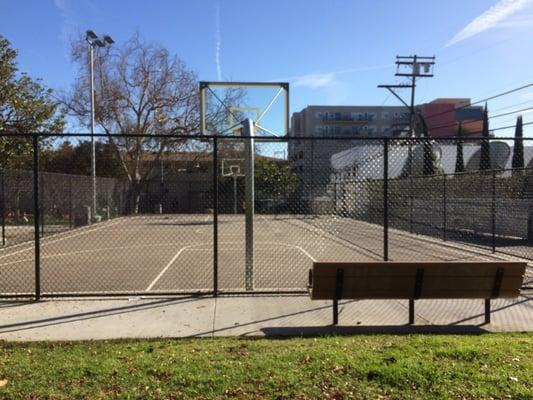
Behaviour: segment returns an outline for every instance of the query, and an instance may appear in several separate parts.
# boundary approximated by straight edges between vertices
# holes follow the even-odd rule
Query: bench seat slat
[[[441,276],[485,276],[489,277],[494,276],[498,268],[504,268],[505,272],[505,276],[523,276],[525,272],[526,263],[515,262],[491,263],[470,262],[466,263],[440,263],[420,262],[414,263],[392,262],[359,262],[355,263],[337,262],[316,262],[313,266],[313,276],[317,277],[326,276],[335,276],[337,268],[343,268],[345,277],[354,276],[371,276],[378,277],[383,275],[410,276],[416,276],[417,269],[424,268],[424,276],[436,275]]]
[[[483,299],[491,296],[485,291],[472,290],[467,292],[465,291],[457,291],[449,290],[447,291],[434,291],[427,295],[422,293],[419,299]],[[342,296],[340,299],[413,299],[412,293],[393,291],[375,290],[377,291],[353,292],[349,295]],[[311,300],[329,300],[333,299],[335,295],[334,291],[315,291],[310,289]],[[516,298],[519,294],[519,290],[514,290],[510,291],[500,291],[498,298]]]
[[[448,276],[444,277],[429,276],[424,278],[421,290],[422,293],[430,291],[444,290],[465,291],[474,290],[485,291],[489,294],[492,292],[494,284],[494,276],[490,277],[452,277]],[[363,292],[366,290],[390,290],[405,291],[412,294],[415,289],[415,279],[411,277],[399,276],[383,276],[378,279],[371,277],[345,277],[343,284],[344,291],[352,291]],[[503,277],[500,289],[501,291],[512,290],[520,287],[522,280],[522,276]],[[335,291],[335,277],[327,276],[329,277],[319,277],[321,287]]]
[[[527,263],[513,262],[470,262],[466,263],[424,262],[413,263],[391,262],[358,262],[354,263],[338,262],[317,262],[313,264],[312,281],[310,294],[312,299],[334,299],[336,295],[336,275],[339,268],[343,271],[341,299],[413,299],[415,295],[415,286],[417,270],[423,270],[420,289],[417,298],[462,298],[467,299],[500,297],[513,298],[519,295]],[[495,294],[494,287],[497,280],[497,272],[500,268],[503,272],[500,281],[499,291]]]

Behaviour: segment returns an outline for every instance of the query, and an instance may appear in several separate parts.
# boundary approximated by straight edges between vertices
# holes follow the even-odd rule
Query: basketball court
[[[306,208],[302,198],[311,193],[299,193],[293,201],[293,209],[306,210],[306,214],[260,213],[256,208],[258,200],[285,200],[296,193],[294,189],[286,189],[269,196],[255,191],[255,156],[259,155],[279,165],[290,164],[289,158],[275,156],[288,150],[285,138],[289,129],[289,85],[282,82],[200,82],[201,135],[207,135],[196,139],[213,159],[215,179],[209,191],[213,196],[208,207],[214,207],[194,214],[128,214],[116,218],[43,237],[38,248],[40,255],[36,263],[35,244],[30,235],[26,242],[0,248],[0,296],[36,296],[36,280],[40,282],[40,294],[46,296],[169,295],[211,293],[305,293],[308,282],[308,272],[314,261],[422,261],[451,261],[507,260],[508,256],[456,242],[446,242],[420,234],[414,234],[386,227],[386,239],[383,226],[362,221],[335,211],[323,212]],[[303,186],[304,190],[313,190],[315,197],[326,196],[328,185],[326,181],[316,187]],[[221,194],[219,186],[223,179],[233,179],[231,193]],[[244,196],[238,197],[237,179],[244,181]],[[222,203],[231,205],[225,214],[218,207]],[[163,212],[161,195],[159,211]]]
[[[245,215],[218,215],[218,231],[217,262],[215,266],[213,216],[209,214],[193,215],[158,215],[123,217],[46,237],[41,242],[41,290],[43,295],[137,294],[141,295],[160,294],[213,293],[216,278],[218,290],[222,292],[247,292],[246,277],[251,276],[254,292],[302,292],[306,290],[309,269],[314,261],[358,261],[383,259],[383,227],[347,218],[328,215],[313,217],[298,215],[270,215],[256,214],[254,218],[254,262],[252,271],[247,270],[245,246]],[[431,238],[389,229],[389,259],[395,261],[421,260],[441,261],[502,260],[504,256],[464,245],[447,243]],[[4,295],[33,295],[35,285],[35,262],[33,241],[0,250],[0,292]]]

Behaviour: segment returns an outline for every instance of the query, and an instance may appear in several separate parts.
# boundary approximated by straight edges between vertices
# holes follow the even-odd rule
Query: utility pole
[[[379,88],[385,88],[399,100],[403,104],[408,108],[410,113],[409,124],[409,137],[415,137],[415,131],[416,114],[415,105],[415,100],[416,78],[424,78],[433,77],[433,67],[435,63],[435,56],[430,57],[413,55],[414,56],[397,56],[396,61],[397,71],[395,76],[400,77],[406,77],[410,78],[410,84],[382,85],[378,85]],[[394,89],[404,89],[407,88],[411,88],[410,105],[398,95]]]
[[[414,55],[410,56],[396,56],[396,63],[397,70],[395,76],[410,78],[410,84],[384,85],[378,85],[379,88],[385,88],[399,100],[404,105],[409,109],[409,130],[408,137],[412,138],[416,136],[415,129],[415,124],[417,116],[415,106],[415,100],[416,78],[424,78],[433,77],[433,67],[435,63],[435,56],[430,57],[422,56]],[[413,187],[413,154],[411,140],[408,143],[408,157],[409,193],[409,217],[410,233],[413,233],[414,200]],[[398,95],[394,89],[403,89],[406,88],[411,88],[410,105]],[[427,128],[422,116],[419,115],[425,128],[425,133],[427,133]]]

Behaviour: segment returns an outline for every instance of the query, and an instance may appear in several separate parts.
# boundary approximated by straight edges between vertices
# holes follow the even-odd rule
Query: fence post
[[[413,224],[414,204],[413,183],[412,168],[410,168],[409,175],[410,184],[409,185],[409,231],[412,235],[413,231]]]
[[[214,136],[213,149],[213,293],[214,297],[218,297],[218,205],[219,207],[218,200],[218,138]]]
[[[34,207],[34,243],[35,271],[35,300],[39,301],[41,297],[40,267],[40,222],[39,183],[39,152],[38,135],[34,134],[32,138],[33,150],[33,165],[34,169],[33,174],[33,185]]]
[[[74,223],[73,216],[74,209],[73,202],[72,183],[72,177],[69,177],[69,222],[69,226],[72,230],[73,226],[73,221]]]
[[[45,197],[43,192],[44,184],[44,179],[43,175],[39,175],[39,180],[40,178],[39,184],[40,196],[39,194],[40,206],[40,225],[41,237],[44,237],[45,232],[44,231],[44,222],[45,210],[44,199]]]
[[[383,201],[384,235],[384,253],[383,255],[384,261],[388,261],[388,232],[389,219],[388,212],[389,214],[388,206],[389,208],[388,195],[388,159],[389,143],[388,138],[384,138],[384,152],[383,175]]]
[[[496,172],[494,169],[492,172],[492,193],[491,210],[492,222],[491,220],[492,226],[492,252],[495,253],[496,251]]]
[[[527,228],[527,240],[528,246],[533,246],[533,208],[531,204],[529,204],[528,207]]]
[[[447,241],[447,200],[446,181],[447,179],[446,174],[443,174],[443,241]]]
[[[2,246],[6,246],[5,217],[5,171],[6,170],[2,169],[1,174],[1,197],[0,202],[1,200],[1,222]]]
[[[333,189],[334,208],[334,214],[337,215],[337,177],[335,177]]]
[[[106,220],[110,220],[111,218],[110,204],[111,204],[109,189],[110,188],[106,186]]]

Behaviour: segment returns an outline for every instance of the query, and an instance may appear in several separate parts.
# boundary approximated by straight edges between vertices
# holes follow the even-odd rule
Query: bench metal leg
[[[491,300],[489,299],[485,299],[485,324],[490,324],[491,322]]]
[[[333,300],[333,325],[337,325],[338,323],[338,300]]]
[[[409,323],[410,325],[414,324],[415,318],[415,301],[412,299],[410,299],[409,302]]]

